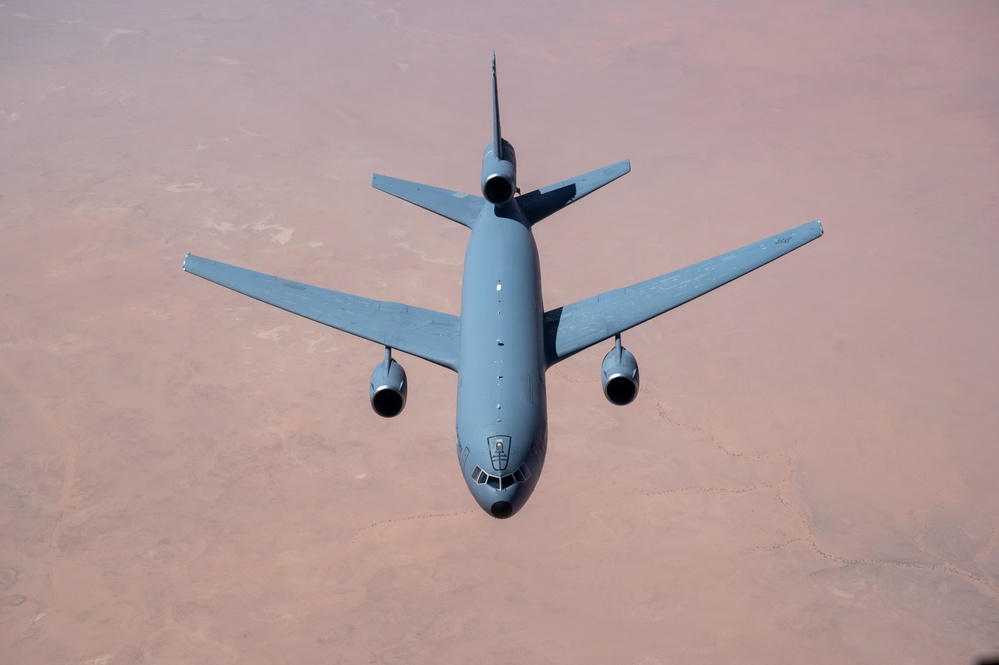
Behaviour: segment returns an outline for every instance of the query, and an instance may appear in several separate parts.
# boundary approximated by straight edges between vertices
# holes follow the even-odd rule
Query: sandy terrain
[[[7,0],[0,13],[0,661],[13,664],[212,663],[803,663],[967,663],[999,653],[999,346],[999,262],[999,7],[993,3],[787,3],[505,2],[475,12],[444,2],[291,2],[46,3]],[[625,335],[642,368],[642,395],[630,408],[613,408],[600,395],[598,347],[549,372],[550,450],[538,490],[523,512],[505,523],[487,518],[468,495],[453,459],[454,375],[440,368],[402,357],[413,387],[405,414],[382,421],[367,406],[367,381],[382,349],[248,300],[180,271],[186,251],[329,287],[457,313],[466,230],[369,188],[372,171],[475,192],[482,148],[490,138],[488,61],[498,52],[505,133],[518,149],[520,184],[530,189],[630,156],[632,174],[537,227],[548,308],[650,277],[821,216],[826,237],[757,273]]]

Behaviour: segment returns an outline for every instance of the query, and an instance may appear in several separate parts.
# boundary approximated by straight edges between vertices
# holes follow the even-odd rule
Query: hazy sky
[[[546,663],[964,663],[999,650],[999,451],[996,246],[999,242],[999,7],[991,3],[506,2],[470,9],[463,3],[304,2],[37,3],[12,0],[0,7],[0,650],[19,663],[533,662]],[[600,392],[598,345],[549,371],[550,446],[545,472],[529,505],[510,521],[490,520],[468,495],[454,457],[454,374],[402,356],[412,386],[404,415],[382,421],[367,406],[367,382],[382,349],[233,294],[180,271],[186,251],[339,290],[457,313],[466,229],[371,189],[373,171],[476,193],[482,149],[491,138],[488,59],[497,51],[504,134],[517,147],[520,187],[535,188],[629,157],[633,173],[536,227],[548,308],[639,281],[821,217],[826,237],[752,275],[624,335],[641,366],[642,394],[629,408],[612,407]]]

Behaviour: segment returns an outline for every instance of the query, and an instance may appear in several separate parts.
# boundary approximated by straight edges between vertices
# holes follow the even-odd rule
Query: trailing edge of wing
[[[458,343],[459,317],[430,310],[395,303],[369,299],[296,282],[188,254],[183,265],[185,271],[243,294],[314,321],[427,360],[456,371],[458,367]]]
[[[532,191],[517,197],[518,204],[528,220],[532,225],[618,178],[630,172],[630,160],[624,160],[616,163],[537,190]]]
[[[823,231],[820,221],[816,220],[736,250],[667,274],[624,288],[610,291],[545,313],[545,345],[548,367],[592,345],[666,312],[752,271],[821,236]]]
[[[470,228],[474,225],[475,220],[485,205],[485,200],[481,197],[381,175],[375,174],[372,179],[372,186],[378,189]]]

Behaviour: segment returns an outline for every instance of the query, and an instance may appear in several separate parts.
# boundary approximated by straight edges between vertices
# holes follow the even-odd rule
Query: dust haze
[[[6,0],[0,10],[0,649],[10,663],[635,663],[967,663],[999,653],[998,297],[999,6],[991,3],[503,2],[476,9],[447,2],[130,2],[46,3]],[[400,354],[412,384],[407,409],[398,419],[380,420],[367,405],[367,381],[382,349],[240,296],[181,272],[185,252],[348,292],[457,313],[466,229],[371,189],[373,172],[476,193],[482,149],[491,138],[489,57],[497,51],[504,134],[516,146],[524,191],[630,157],[633,173],[536,227],[548,309],[654,276],[821,217],[826,237],[724,288],[623,335],[641,365],[642,391],[631,407],[613,407],[600,394],[601,344],[549,371],[550,444],[547,466],[531,502],[511,521],[490,520],[467,493],[454,456],[454,374]]]

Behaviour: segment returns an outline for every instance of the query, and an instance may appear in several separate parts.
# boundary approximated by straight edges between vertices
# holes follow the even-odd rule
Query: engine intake
[[[619,335],[615,339],[615,346],[604,358],[602,364],[602,386],[605,397],[613,404],[620,406],[629,404],[636,398],[639,387],[639,373],[636,359],[633,354],[623,347]]]
[[[391,357],[391,348],[386,348],[385,359],[373,369],[370,383],[369,398],[372,409],[380,416],[387,418],[396,417],[404,408],[406,403],[408,386],[405,372],[401,365]]]
[[[516,192],[516,159],[515,152],[511,144],[505,140],[501,139],[501,152],[498,156],[493,143],[489,143],[483,157],[481,187],[484,198],[490,203],[497,205],[505,204],[512,199]]]

